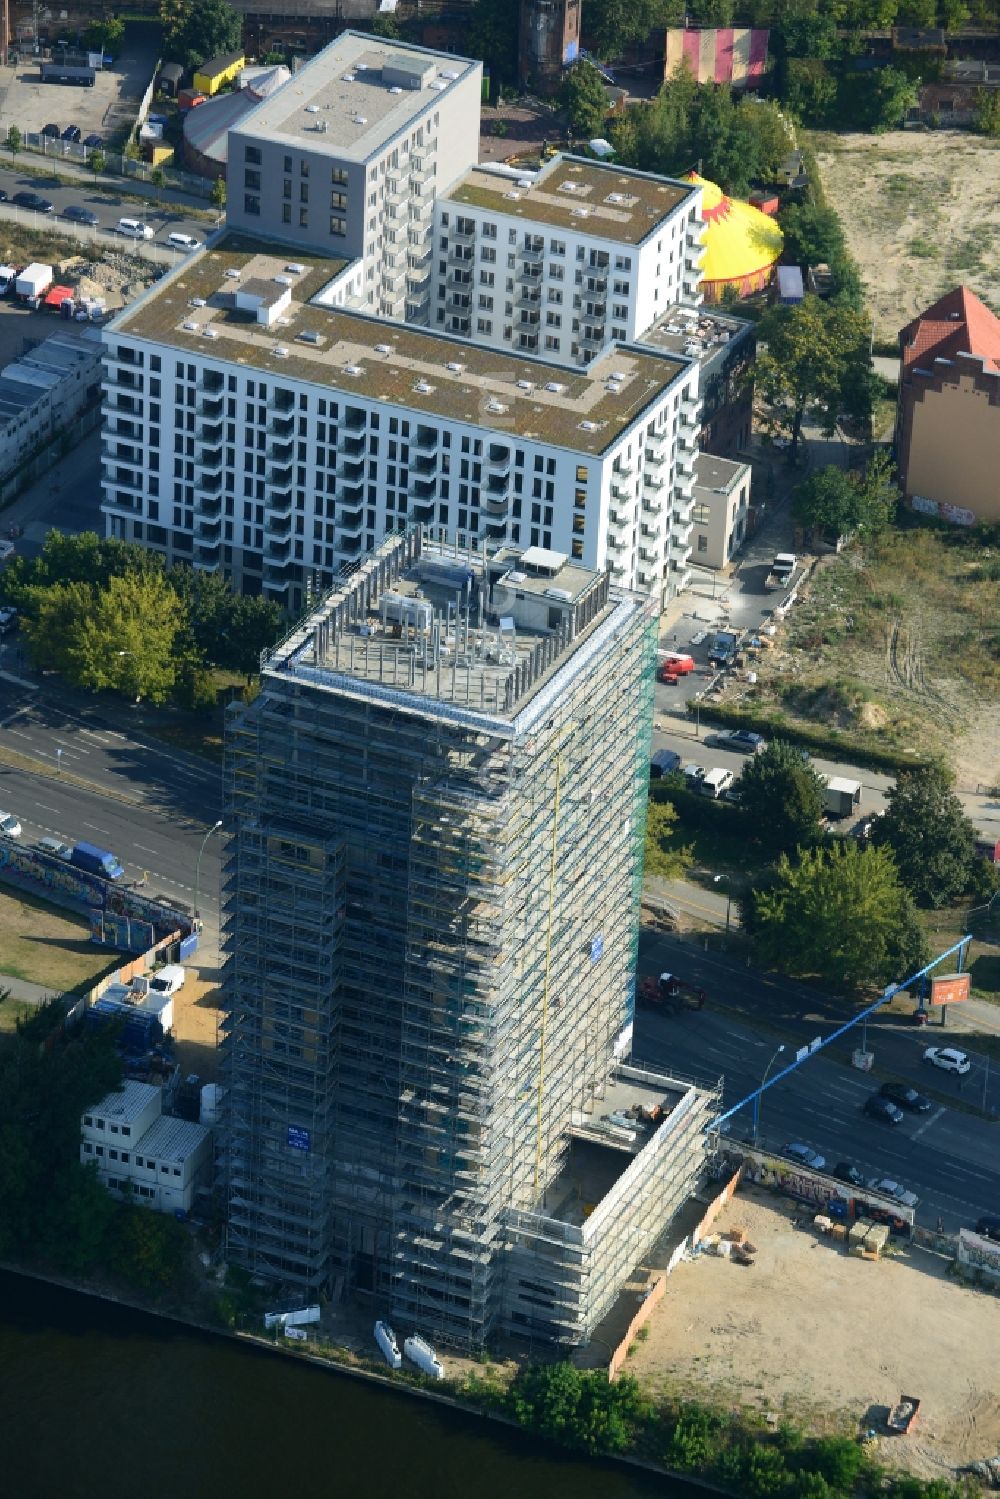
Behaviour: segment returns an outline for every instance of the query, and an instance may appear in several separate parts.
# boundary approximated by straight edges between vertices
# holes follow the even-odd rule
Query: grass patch
[[[935,259],[940,257],[941,251],[939,246],[932,241],[922,236],[916,236],[911,242],[909,248],[912,255],[924,259]]]
[[[973,939],[968,950],[967,966],[971,976],[971,992],[974,997],[1000,1004],[1000,948],[996,944]],[[943,951],[966,933],[969,906],[964,904],[957,907],[921,912],[920,917],[933,952]]]
[[[91,943],[87,921],[27,893],[5,891],[0,891],[0,987],[5,975],[41,985],[55,993],[74,991],[88,987],[100,976],[118,966],[121,957]],[[0,1013],[7,1009],[0,1005]]]
[[[867,763],[891,769],[927,756],[946,755],[954,739],[955,723],[967,720],[979,700],[986,704],[1000,698],[1000,624],[997,619],[996,536],[981,528],[970,533],[925,523],[905,514],[897,528],[870,542],[856,544],[819,564],[789,620],[780,646],[760,663],[758,685],[736,703],[703,704],[703,716],[724,718],[735,712],[812,748],[868,756]]]

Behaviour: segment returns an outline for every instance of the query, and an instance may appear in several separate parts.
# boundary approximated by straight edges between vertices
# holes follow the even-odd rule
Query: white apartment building
[[[362,306],[386,317],[426,323],[430,302],[430,248],[434,200],[477,161],[478,150],[482,64],[348,30],[239,121],[228,134],[228,226],[273,238],[304,252],[363,261]]]
[[[437,199],[434,212],[432,326],[495,347],[529,353],[558,362],[586,365],[612,342],[633,342],[675,303],[699,304],[698,282],[703,255],[699,186],[570,156],[556,156],[538,174],[519,176],[504,168],[474,167]]]
[[[108,325],[106,332],[104,507],[109,534],[140,541],[176,561],[229,574],[248,591],[263,591],[293,609],[384,535],[419,520],[452,537],[557,549],[595,569],[609,566],[617,583],[671,597],[686,580],[698,421],[697,364],[636,343],[614,345],[584,368],[561,366],[359,314],[332,304],[331,287],[343,270],[327,260],[290,260],[272,245],[229,236],[174,270]]]
[[[118,1196],[129,1190],[137,1202],[160,1212],[191,1211],[199,1176],[211,1156],[211,1131],[200,1124],[162,1115],[162,1090],[156,1086],[127,1079],[120,1089],[110,1093],[81,1117],[80,1161],[84,1164],[95,1164],[101,1184]]]

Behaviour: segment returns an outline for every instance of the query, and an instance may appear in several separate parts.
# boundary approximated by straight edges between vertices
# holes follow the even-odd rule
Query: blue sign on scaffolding
[[[287,1144],[290,1148],[307,1153],[310,1152],[310,1131],[300,1126],[290,1125],[287,1128]]]
[[[602,957],[604,949],[604,940],[602,934],[599,934],[592,939],[590,951],[590,960],[593,965]]]

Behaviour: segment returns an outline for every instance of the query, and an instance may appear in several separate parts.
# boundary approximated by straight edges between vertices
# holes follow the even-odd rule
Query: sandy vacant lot
[[[914,1437],[879,1439],[880,1457],[928,1476],[941,1476],[963,1463],[1000,1453],[1000,1298],[964,1286],[947,1276],[945,1261],[917,1249],[878,1264],[848,1256],[841,1247],[815,1233],[808,1218],[798,1227],[791,1208],[752,1190],[739,1193],[719,1218],[716,1229],[743,1227],[759,1253],[752,1269],[710,1256],[679,1266],[669,1278],[666,1296],[653,1317],[648,1341],[638,1344],[626,1367],[654,1386],[759,1404],[766,1410],[849,1431],[859,1430],[870,1407],[886,1407],[904,1391],[922,1398],[922,1418]]]
[[[852,252],[861,267],[878,338],[894,338],[901,327],[945,291],[965,283],[989,303],[995,302],[1000,265],[1000,201],[996,189],[1000,165],[1000,143],[961,131],[944,130],[923,132],[899,131],[880,135],[818,135],[814,139],[823,183],[831,203],[839,213]]]

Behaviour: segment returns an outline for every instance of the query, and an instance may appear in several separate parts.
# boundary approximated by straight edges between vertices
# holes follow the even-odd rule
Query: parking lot
[[[96,132],[106,141],[124,124],[134,119],[138,104],[151,78],[156,62],[155,40],[144,27],[128,26],[121,56],[116,58],[112,67],[99,71],[93,88],[41,83],[37,61],[20,61],[16,67],[0,68],[0,137],[4,137],[12,124],[24,134],[40,132],[47,123],[58,123],[61,129],[73,123],[79,127],[83,136]]]

